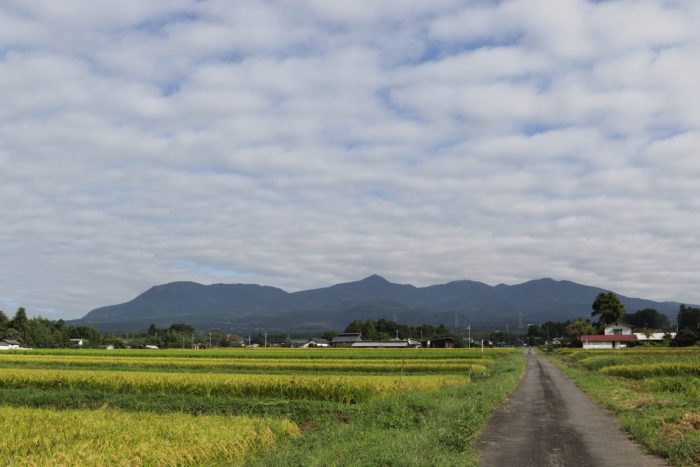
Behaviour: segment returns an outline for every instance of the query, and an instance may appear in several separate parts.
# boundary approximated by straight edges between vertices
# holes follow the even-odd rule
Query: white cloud
[[[0,9],[0,87],[5,91],[0,118],[0,296],[5,309],[19,302],[32,312],[74,318],[97,306],[124,301],[152,285],[175,280],[266,283],[293,290],[356,279],[377,271],[398,282],[423,285],[465,277],[497,284],[550,275],[611,288],[625,294],[700,303],[696,289],[698,189],[700,116],[697,91],[700,7],[688,2],[646,1],[589,2],[585,0],[356,2],[203,2],[182,0],[157,2],[5,2]]]

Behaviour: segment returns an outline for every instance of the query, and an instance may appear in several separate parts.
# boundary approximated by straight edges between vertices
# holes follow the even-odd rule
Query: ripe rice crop
[[[0,465],[60,466],[71,465],[109,466],[114,465],[240,465],[246,454],[274,446],[278,439],[299,436],[299,428],[292,421],[247,417],[197,416],[175,413],[164,415],[134,412],[72,410],[58,411],[43,409],[0,407],[0,419],[4,420],[0,442]]]
[[[492,363],[492,359],[466,359],[401,360],[355,359],[270,359],[170,358],[166,357],[154,358],[112,356],[108,357],[83,356],[78,354],[68,356],[56,355],[28,355],[6,354],[0,356],[0,367],[75,368],[89,368],[99,370],[115,368],[133,370],[177,370],[181,369],[201,371],[215,371],[312,372],[396,373],[402,371],[408,373],[451,373],[486,372],[486,364]]]
[[[208,350],[172,349],[162,350],[136,350],[54,349],[14,350],[12,354],[43,355],[77,355],[100,357],[109,357],[178,358],[215,358],[228,359],[232,358],[251,359],[362,359],[403,360],[461,359],[466,358],[475,359],[505,357],[517,350],[508,348],[486,349],[482,354],[481,349],[474,348],[444,349],[373,349],[339,348],[310,349],[297,348],[227,348]]]
[[[185,394],[203,396],[249,397],[319,400],[354,403],[366,400],[375,395],[396,390],[400,386],[406,390],[419,389],[432,389],[468,382],[467,376],[362,376],[276,375],[239,375],[200,373],[162,373],[140,372],[105,372],[61,370],[0,369],[0,388],[73,389],[135,394]]]
[[[670,362],[668,363],[616,365],[604,368],[600,371],[605,375],[618,376],[634,379],[668,376],[682,376],[684,375],[697,377],[700,376],[700,365],[691,363]]]

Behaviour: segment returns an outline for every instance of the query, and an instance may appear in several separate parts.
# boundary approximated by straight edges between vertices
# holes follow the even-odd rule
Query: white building
[[[662,332],[653,332],[648,335],[641,333],[634,333],[638,341],[647,342],[659,342],[663,341],[663,340],[666,335],[670,336],[670,339],[674,339],[677,333],[673,332],[668,333]]]
[[[582,335],[580,338],[584,349],[613,349],[626,348],[631,343],[636,341],[637,337],[632,331],[633,327],[624,323],[612,323],[605,326],[603,335]]]
[[[620,323],[616,322],[617,323],[612,323],[605,326],[603,335],[633,335],[633,326],[624,323]]]
[[[5,350],[20,349],[22,344],[18,341],[14,339],[0,339],[0,350]]]
[[[309,339],[306,343],[301,346],[302,348],[317,347],[323,347],[321,348],[329,347],[330,345],[329,341],[325,339],[321,338],[311,338],[313,339]]]

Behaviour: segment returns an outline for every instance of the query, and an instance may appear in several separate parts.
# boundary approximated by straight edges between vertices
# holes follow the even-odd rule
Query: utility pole
[[[264,336],[264,346],[266,349],[267,345],[267,333],[265,333]]]
[[[472,347],[471,346],[471,325],[470,322],[467,326],[468,332],[468,348]]]

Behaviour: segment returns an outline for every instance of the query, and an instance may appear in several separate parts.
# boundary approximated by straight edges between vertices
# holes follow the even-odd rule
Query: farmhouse
[[[22,344],[18,341],[14,339],[0,339],[0,350],[20,349]]]
[[[413,339],[409,338],[407,339],[396,339],[385,341],[357,341],[351,344],[351,348],[421,348],[421,343]]]
[[[637,341],[637,337],[632,331],[632,326],[624,323],[616,323],[606,324],[603,335],[585,335],[579,336],[584,349],[608,349],[625,348],[632,342]]]
[[[443,337],[441,338],[436,338],[422,342],[422,346],[426,348],[454,348],[454,339],[451,337]]]
[[[72,347],[76,348],[80,348],[84,347],[87,343],[87,339],[79,338],[73,338],[69,339],[69,345]]]
[[[330,345],[333,347],[348,347],[355,343],[363,340],[361,333],[342,333],[337,335],[331,340]]]
[[[313,339],[309,339],[306,343],[301,346],[302,348],[319,347],[329,347],[330,345],[329,341],[325,339],[321,338],[311,338]]]

